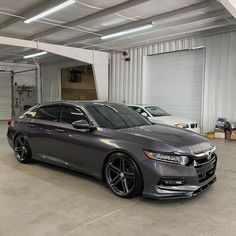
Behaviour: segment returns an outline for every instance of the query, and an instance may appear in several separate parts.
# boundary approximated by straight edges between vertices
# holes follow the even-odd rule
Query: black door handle
[[[66,131],[62,129],[55,128],[54,130],[58,132],[63,133]]]

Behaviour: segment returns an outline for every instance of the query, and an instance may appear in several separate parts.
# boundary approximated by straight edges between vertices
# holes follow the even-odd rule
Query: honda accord
[[[217,160],[214,145],[210,144],[207,139],[195,133],[164,125],[153,124],[127,106],[105,102],[69,101],[57,101],[35,106],[30,109],[20,116],[9,121],[8,134],[8,142],[13,149],[17,160],[22,163],[29,163],[34,159],[90,175],[104,181],[113,193],[119,197],[130,198],[141,195],[152,198],[162,198],[166,199],[177,198],[188,198],[194,196],[204,190],[216,180],[215,172]]]

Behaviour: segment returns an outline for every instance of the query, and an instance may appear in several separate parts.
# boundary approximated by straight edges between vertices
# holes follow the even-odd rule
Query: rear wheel
[[[141,173],[137,165],[133,159],[127,155],[122,153],[116,153],[109,157],[109,158],[105,165],[105,169],[104,171],[106,183],[113,193],[120,197],[127,198],[132,198],[137,196],[141,194],[142,190],[143,183]]]
[[[14,150],[15,156],[18,161],[22,163],[28,163],[32,161],[32,154],[31,149],[28,142],[26,138],[23,134],[19,134],[16,138],[14,142]]]

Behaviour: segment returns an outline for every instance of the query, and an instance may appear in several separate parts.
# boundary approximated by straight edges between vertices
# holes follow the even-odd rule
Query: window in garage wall
[[[144,98],[144,103],[157,105],[164,109],[169,113],[178,116],[190,119],[196,121],[201,125],[202,115],[202,103],[204,64],[204,49],[199,49],[197,50],[192,50],[173,52],[149,56],[147,56],[146,66],[146,78],[144,81],[144,88],[143,92]]]
[[[92,100],[97,99],[97,96],[95,84],[93,73],[91,65],[85,65],[87,66],[82,66],[66,68],[62,68],[61,71],[61,95],[63,100]]]

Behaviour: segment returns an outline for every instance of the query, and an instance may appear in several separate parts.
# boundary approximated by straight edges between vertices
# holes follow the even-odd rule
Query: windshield
[[[92,104],[94,105],[90,105],[86,106],[86,108],[98,125],[100,127],[104,128],[117,129],[134,127],[147,125],[151,125],[151,123],[140,115],[131,109],[123,105],[113,104],[105,105],[107,104]]]
[[[170,116],[171,115],[167,113],[167,112],[160,108],[156,106],[149,106],[144,108],[154,117],[166,116]]]

